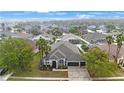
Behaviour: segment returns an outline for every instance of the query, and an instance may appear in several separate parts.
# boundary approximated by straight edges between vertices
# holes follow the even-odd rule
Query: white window
[[[60,59],[62,60],[59,60],[59,62],[62,66],[64,64],[64,60]]]

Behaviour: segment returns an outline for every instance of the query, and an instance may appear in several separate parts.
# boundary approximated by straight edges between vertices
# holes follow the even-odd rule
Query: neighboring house
[[[71,43],[72,44],[76,45],[80,50],[80,51],[84,52],[85,51],[81,48],[82,44],[87,44],[85,45],[91,46],[91,44],[85,40],[83,39],[79,36],[75,35],[71,33],[67,34],[63,34],[63,35],[60,40],[61,41],[66,41]]]
[[[41,34],[32,38],[32,41],[35,41],[39,39],[40,37],[46,40],[47,41],[53,41],[53,38],[54,36],[46,33],[45,34]]]
[[[61,41],[67,41],[73,44],[81,44],[82,41],[86,43],[87,44],[89,44],[89,42],[88,42],[80,37],[81,36],[77,36],[71,33],[67,34],[64,34],[61,39]]]
[[[78,48],[74,45],[68,42],[64,41],[65,42],[61,41],[59,42],[58,42],[53,45],[52,44],[52,49],[50,53],[45,57],[44,58],[41,63],[42,63],[42,65],[46,66],[46,65],[51,67],[54,68],[59,68],[59,66],[66,66],[64,67],[73,66],[83,66],[85,65],[85,61],[80,58],[80,53]]]
[[[99,33],[107,33],[107,27],[106,29],[105,25],[100,25],[98,29],[100,30],[95,30]]]
[[[89,30],[96,30],[97,28],[97,26],[95,25],[91,25],[87,27]]]
[[[105,43],[106,43],[106,35],[100,33],[94,32],[96,33],[89,33],[91,32],[88,33],[83,35],[83,39],[84,39],[91,44]]]
[[[124,66],[124,47],[122,46],[119,54],[117,63],[120,64],[123,68]],[[116,56],[117,45],[113,44],[112,44],[110,48],[110,60],[114,60],[115,54]],[[107,52],[108,52],[109,46],[108,48],[108,44],[104,44],[102,45],[98,45],[99,48]]]

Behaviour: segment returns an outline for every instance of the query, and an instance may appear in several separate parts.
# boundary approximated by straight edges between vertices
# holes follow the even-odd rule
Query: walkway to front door
[[[90,76],[86,68],[84,67],[72,66],[68,66],[68,75],[69,81],[86,81],[91,80]]]

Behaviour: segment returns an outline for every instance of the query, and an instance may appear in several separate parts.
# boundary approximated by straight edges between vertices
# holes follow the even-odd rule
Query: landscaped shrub
[[[88,51],[89,47],[85,44],[82,44],[81,47],[85,52]]]
[[[68,68],[64,65],[60,65],[59,64],[58,69],[65,69]]]

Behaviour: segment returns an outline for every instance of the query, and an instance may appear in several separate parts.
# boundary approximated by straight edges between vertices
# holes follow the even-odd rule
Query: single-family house
[[[82,42],[84,42],[89,45],[89,42],[88,42],[79,36],[75,35],[71,33],[67,34],[65,34],[62,36],[61,41],[67,41],[73,44],[82,44]]]
[[[41,62],[41,65],[48,66],[54,68],[59,68],[59,66],[66,66],[64,67],[73,66],[83,66],[85,65],[85,61],[80,58],[80,52],[78,48],[74,45],[66,41],[62,41],[58,42],[52,45],[52,49],[50,53],[45,57],[43,59]]]
[[[84,39],[91,44],[105,43],[106,43],[106,35],[96,32],[92,33],[88,32],[88,33],[83,35],[83,39]]]
[[[54,36],[46,33],[44,33],[39,35],[38,35],[32,38],[31,40],[34,41],[38,40],[40,37],[44,39],[49,42],[54,40],[53,39]]]

